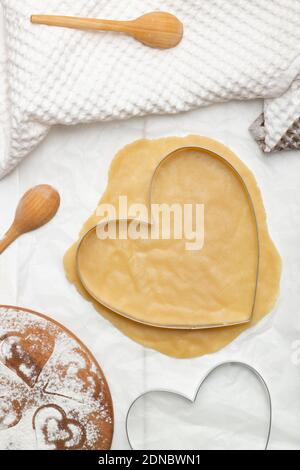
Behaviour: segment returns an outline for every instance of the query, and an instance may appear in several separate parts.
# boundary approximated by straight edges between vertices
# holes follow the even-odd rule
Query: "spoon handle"
[[[2,239],[0,239],[0,254],[2,254],[11,244],[14,241],[18,238],[20,234],[19,233],[15,228],[13,224],[11,227],[6,233]]]
[[[117,32],[131,32],[132,25],[132,21],[124,21],[106,20],[89,18],[85,18],[65,16],[39,15],[31,15],[31,22],[37,24],[41,24],[51,26],[55,26],[79,29],[100,30],[112,31]]]

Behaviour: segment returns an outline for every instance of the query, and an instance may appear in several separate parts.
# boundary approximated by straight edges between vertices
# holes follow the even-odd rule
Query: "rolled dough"
[[[205,227],[205,244],[200,257],[182,250],[182,242],[159,241],[149,260],[149,251],[142,245],[154,241],[119,241],[89,239],[83,251],[84,269],[90,284],[94,281],[93,290],[100,289],[98,293],[105,303],[126,311],[141,320],[150,319],[157,324],[181,325],[190,321],[190,326],[225,321],[245,321],[250,314],[255,284],[257,253],[255,222],[247,196],[235,175],[221,162],[204,155],[183,154],[180,158],[168,160],[153,183],[152,202],[204,203],[206,208]],[[186,330],[166,329],[143,325],[118,315],[94,300],[86,291],[78,278],[75,259],[78,242],[69,249],[64,260],[67,277],[88,300],[92,301],[97,310],[125,334],[138,342],[168,355],[182,358],[198,356],[220,349],[237,337],[242,331],[255,323],[270,311],[278,295],[281,267],[280,257],[268,234],[262,198],[253,176],[243,163],[230,150],[219,143],[200,136],[189,136],[185,138],[172,137],[153,141],[141,140],[129,145],[119,152],[111,165],[108,186],[100,202],[118,205],[119,196],[128,196],[128,205],[139,203],[148,204],[151,181],[156,168],[166,155],[179,147],[192,146],[204,147],[226,158],[243,178],[251,195],[259,228],[260,258],[257,295],[252,320],[248,324],[198,330]],[[92,214],[81,231],[81,237],[99,222],[99,216]],[[178,256],[186,258],[183,271],[179,266]]]

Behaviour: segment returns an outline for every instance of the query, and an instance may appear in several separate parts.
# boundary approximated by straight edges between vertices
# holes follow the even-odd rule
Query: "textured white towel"
[[[254,132],[264,150],[269,151],[279,145],[285,133],[297,119],[298,104],[293,106],[295,96],[300,97],[298,82],[286,93],[300,72],[300,0],[48,0],[1,0],[4,10],[5,47],[0,45],[0,177],[4,176],[44,138],[52,125],[59,123],[68,125],[99,120],[119,119],[150,113],[173,113],[216,102],[237,99],[267,98],[264,119],[257,123]],[[60,14],[107,18],[129,19],[153,10],[164,10],[176,14],[184,24],[185,32],[183,42],[174,49],[162,51],[145,47],[129,37],[112,33],[90,32],[35,25],[30,24],[30,15],[36,13]],[[270,99],[284,95],[275,101]]]
[[[268,152],[295,149],[300,149],[300,81],[299,78],[293,82],[288,90],[282,95],[275,99],[265,100],[263,113],[255,122],[251,127],[250,130],[264,152]]]

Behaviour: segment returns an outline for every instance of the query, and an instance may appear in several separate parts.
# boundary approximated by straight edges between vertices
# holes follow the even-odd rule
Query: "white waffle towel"
[[[264,114],[251,129],[265,152],[300,146],[300,86],[297,78],[300,71],[300,0],[46,0],[0,0],[4,11],[3,39],[0,36],[0,178],[8,173],[45,138],[51,126],[58,123],[68,125],[104,120],[119,119],[152,113],[174,113],[217,102],[235,99],[266,98]],[[30,24],[30,15],[39,13],[121,19],[131,19],[152,10],[164,10],[175,14],[185,25],[184,39],[178,47],[168,50],[157,50],[146,47],[129,37],[113,33],[89,32]]]

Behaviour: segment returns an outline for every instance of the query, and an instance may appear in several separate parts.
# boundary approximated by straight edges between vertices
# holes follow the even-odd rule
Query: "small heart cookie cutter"
[[[139,395],[131,404],[127,412],[126,417],[125,426],[127,439],[131,450],[139,450],[134,448],[130,435],[129,426],[129,421],[131,413],[137,402],[143,398],[154,393],[161,393],[168,394],[179,397],[184,400],[189,404],[194,404],[202,387],[208,380],[214,372],[224,367],[231,366],[237,366],[250,372],[258,381],[262,385],[267,401],[268,419],[267,436],[263,450],[268,450],[272,427],[272,401],[269,388],[263,376],[252,366],[246,363],[237,361],[228,361],[219,364],[212,368],[204,377],[197,388],[193,400],[187,396],[176,391],[164,389],[150,390]]]
[[[148,202],[150,207],[155,179],[163,164],[169,159],[174,157],[183,151],[198,152],[208,155],[220,161],[231,170],[240,182],[249,202],[255,225],[255,235],[257,247],[256,270],[256,276],[253,291],[253,299],[250,311],[249,317],[245,320],[237,322],[223,322],[219,324],[183,325],[159,324],[148,321],[144,321],[133,316],[127,313],[117,309],[102,300],[89,286],[81,272],[80,265],[79,256],[81,248],[85,240],[95,232],[99,226],[117,222],[134,221],[132,219],[103,220],[86,232],[82,237],[77,247],[76,256],[76,269],[80,282],[89,295],[97,302],[106,308],[119,315],[140,324],[165,329],[190,330],[198,330],[212,328],[230,327],[231,326],[247,324],[251,322],[253,317],[255,308],[258,288],[260,261],[260,245],[259,226],[254,202],[245,180],[235,167],[225,158],[211,150],[200,146],[188,146],[176,148],[161,160],[155,169],[150,182],[149,198]],[[151,222],[147,222],[140,220],[140,223],[151,225]]]

